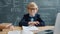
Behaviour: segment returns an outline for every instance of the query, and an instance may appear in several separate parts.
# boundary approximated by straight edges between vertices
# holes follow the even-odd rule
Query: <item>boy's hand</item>
[[[14,26],[11,24],[0,24],[0,29],[14,29]]]
[[[38,25],[40,23],[37,21],[33,21],[35,22],[28,22],[29,25],[32,26]]]
[[[11,24],[5,26],[7,27],[5,28],[10,29],[14,29],[14,26]]]
[[[35,25],[41,24],[37,21],[35,21]]]

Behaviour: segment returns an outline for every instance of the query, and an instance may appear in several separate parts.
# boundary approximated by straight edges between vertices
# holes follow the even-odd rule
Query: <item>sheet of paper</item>
[[[9,31],[8,34],[21,34],[21,31],[16,30],[14,31]]]
[[[16,30],[14,31],[9,31],[8,34],[33,34],[33,32],[24,30],[20,31]]]
[[[33,30],[31,31],[35,30],[37,30],[39,29],[35,26],[22,26],[23,30]]]
[[[32,31],[24,30],[22,30],[22,34],[34,34]]]

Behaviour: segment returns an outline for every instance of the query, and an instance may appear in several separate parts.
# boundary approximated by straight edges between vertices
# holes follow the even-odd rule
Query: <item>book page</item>
[[[9,31],[8,34],[33,34],[33,32],[24,30],[20,31],[16,30],[12,31]]]
[[[21,31],[15,30],[13,31],[9,31],[8,34],[21,34]]]
[[[35,30],[37,30],[39,29],[35,26],[22,26],[23,30],[33,30],[31,31]]]

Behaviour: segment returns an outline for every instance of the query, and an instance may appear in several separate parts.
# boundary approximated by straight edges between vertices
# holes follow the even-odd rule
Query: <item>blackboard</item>
[[[39,7],[38,14],[40,14],[40,15],[42,19],[45,23],[47,25],[54,25],[55,23],[56,15],[59,11],[60,13],[60,0],[0,0],[0,23],[13,23],[13,25],[18,25],[19,23],[19,22],[23,16],[23,15],[27,13],[27,11],[26,7],[29,2],[36,2],[36,3],[38,6]]]

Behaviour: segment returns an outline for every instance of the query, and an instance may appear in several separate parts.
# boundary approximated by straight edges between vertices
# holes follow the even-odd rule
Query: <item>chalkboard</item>
[[[13,23],[13,25],[18,25],[19,23],[19,22],[23,16],[23,15],[27,13],[27,11],[26,7],[29,2],[36,2],[36,3],[38,6],[39,7],[38,14],[40,14],[40,15],[42,19],[45,23],[47,25],[54,25],[55,23],[56,15],[59,11],[60,13],[60,0],[0,0],[0,23]]]

